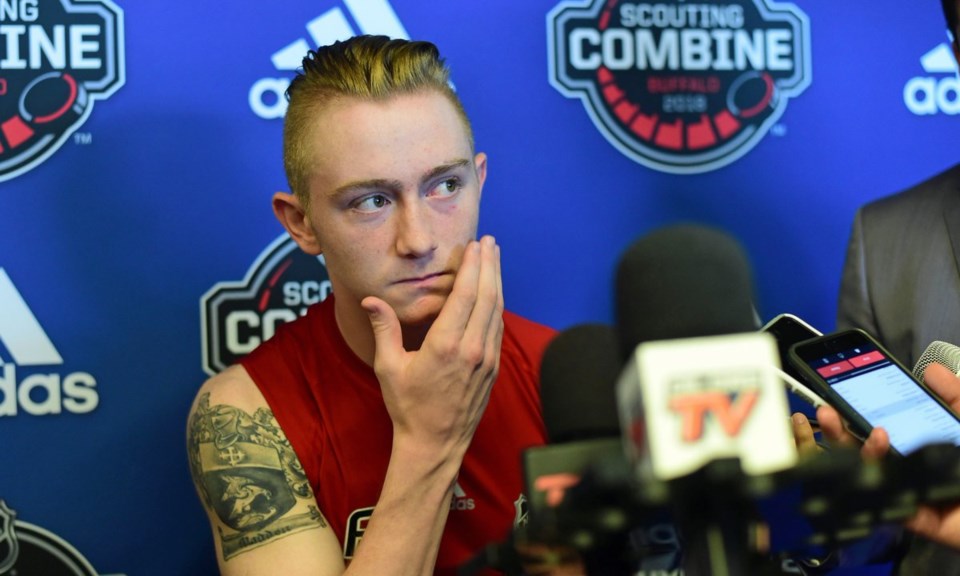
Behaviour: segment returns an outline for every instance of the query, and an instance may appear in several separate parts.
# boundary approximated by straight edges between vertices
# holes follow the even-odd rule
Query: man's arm
[[[187,431],[187,449],[192,479],[211,523],[219,568],[223,575],[252,574],[326,575],[343,573],[344,567],[338,540],[319,509],[299,461],[259,390],[243,368],[235,365],[209,380],[199,391],[189,416]]]
[[[866,246],[863,225],[863,208],[857,211],[853,224],[846,254],[842,275],[837,315],[837,329],[860,328],[873,335],[877,335],[878,331],[869,293]]]
[[[364,532],[364,537],[345,572],[353,574],[398,575],[425,575],[432,574],[459,467],[487,403],[498,369],[503,326],[503,301],[498,247],[490,237],[466,246],[464,257],[446,304],[431,327],[420,350],[409,352],[403,349],[401,328],[393,310],[383,301],[373,297],[363,300],[376,336],[375,369],[393,425],[392,452],[381,494]],[[241,367],[232,368],[210,380],[200,391],[191,414],[188,441],[194,481],[211,518],[221,570],[226,575],[286,574],[292,576],[338,574],[345,571],[338,542],[311,494],[299,492],[296,481],[266,486],[259,475],[238,475],[228,462],[238,456],[229,443],[259,455],[261,451],[236,442],[263,443],[282,434],[257,387]],[[282,456],[296,470],[303,470],[291,449]],[[291,506],[289,497],[277,501],[288,488],[295,496]]]

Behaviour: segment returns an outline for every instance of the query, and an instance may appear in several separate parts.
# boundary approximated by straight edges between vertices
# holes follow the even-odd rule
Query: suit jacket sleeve
[[[860,328],[871,334],[878,335],[877,324],[870,295],[868,263],[863,227],[863,208],[857,210],[848,244],[841,282],[837,318],[837,330]]]

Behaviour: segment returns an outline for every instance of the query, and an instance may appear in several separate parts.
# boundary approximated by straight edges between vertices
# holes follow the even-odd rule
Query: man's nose
[[[430,215],[430,208],[422,202],[415,202],[411,204],[404,204],[399,212],[399,218],[396,245],[398,253],[403,256],[414,257],[420,257],[426,255],[436,248]]]

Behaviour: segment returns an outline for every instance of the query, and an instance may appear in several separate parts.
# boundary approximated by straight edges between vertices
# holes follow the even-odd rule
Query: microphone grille
[[[923,375],[925,370],[930,364],[935,363],[941,364],[951,370],[955,374],[960,373],[960,347],[952,344],[940,341],[934,341],[923,352],[917,362],[913,370],[913,374],[918,380],[923,381]]]

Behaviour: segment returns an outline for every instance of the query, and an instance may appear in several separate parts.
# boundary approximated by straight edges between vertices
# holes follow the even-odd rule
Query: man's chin
[[[446,295],[430,295],[417,298],[415,301],[395,305],[394,309],[402,326],[406,328],[429,328],[438,316],[446,300]]]

